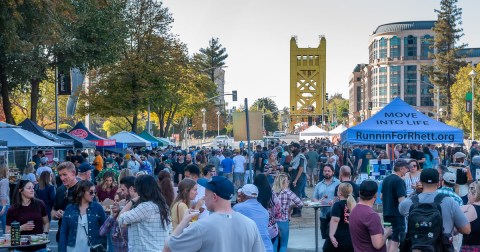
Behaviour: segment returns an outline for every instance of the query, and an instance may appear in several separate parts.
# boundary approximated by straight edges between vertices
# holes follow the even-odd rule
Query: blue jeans
[[[6,205],[4,213],[1,217],[0,215],[0,221],[2,222],[1,226],[2,225],[3,234],[7,233],[6,232],[6,218],[9,207],[9,205]],[[2,208],[4,207],[2,206],[1,206]]]
[[[292,182],[291,186],[292,184],[292,190],[301,200],[302,196],[302,189],[304,189],[306,184],[306,177],[305,173],[302,173],[295,186],[294,187]],[[301,214],[301,207],[299,208],[295,208],[294,206],[292,214]],[[293,179],[291,180],[293,181]]]
[[[279,235],[276,240],[274,244],[274,251],[277,252],[285,252],[287,251],[289,236],[289,221],[280,222],[282,221],[277,221],[277,223],[279,230]],[[280,239],[280,250],[278,250],[278,243]]]

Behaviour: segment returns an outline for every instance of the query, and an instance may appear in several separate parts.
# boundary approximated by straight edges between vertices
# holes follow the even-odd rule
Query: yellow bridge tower
[[[294,125],[301,122],[306,122],[311,125],[321,124],[326,116],[327,108],[326,99],[327,101],[326,86],[326,40],[324,36],[320,36],[320,42],[317,48],[299,48],[297,44],[296,37],[292,36],[290,43],[290,131],[294,131]]]

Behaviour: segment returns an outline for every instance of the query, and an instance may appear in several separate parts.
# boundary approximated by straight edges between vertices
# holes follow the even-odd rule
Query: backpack
[[[413,203],[409,211],[409,215],[407,221],[407,233],[405,238],[402,242],[400,251],[404,252],[411,251],[433,252],[442,251],[451,251],[448,246],[444,248],[443,243],[444,236],[443,233],[443,223],[441,207],[440,205],[442,201],[448,195],[442,194],[437,194],[433,203],[420,203],[418,195],[413,196],[411,199]]]

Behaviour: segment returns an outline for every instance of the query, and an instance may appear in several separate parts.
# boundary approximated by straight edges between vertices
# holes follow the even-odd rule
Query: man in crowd
[[[459,186],[456,192],[462,199],[465,205],[468,201],[468,185],[473,182],[473,178],[470,167],[464,165],[465,160],[466,156],[463,152],[456,152],[454,155],[454,162],[448,168],[448,170],[456,175],[456,184]]]
[[[93,164],[95,167],[94,174],[95,179],[99,173],[103,170],[104,165],[103,158],[100,151],[96,150],[98,151],[95,151],[95,158],[93,162]]]
[[[471,230],[470,224],[466,218],[465,214],[463,213],[458,205],[452,197],[444,197],[440,204],[442,217],[443,231],[443,236],[447,239],[451,238],[455,228],[460,234],[469,234]],[[439,172],[435,169],[426,169],[421,171],[420,180],[423,190],[418,196],[419,203],[433,203],[435,198],[437,195],[437,189],[439,181]],[[407,198],[399,204],[399,211],[403,216],[407,217],[410,209],[413,203],[411,198]],[[453,246],[450,250],[444,250],[447,251],[453,251]]]
[[[64,211],[68,205],[74,203],[74,194],[75,186],[77,183],[76,173],[76,169],[73,163],[69,162],[63,162],[57,166],[57,171],[62,183],[62,185],[58,187],[56,192],[54,205],[51,214],[52,218],[58,220],[58,230],[56,236],[56,241],[59,241],[60,234],[60,230]]]
[[[406,197],[406,185],[403,179],[402,179],[409,170],[409,165],[404,159],[398,159],[395,163],[393,173],[385,178],[383,181],[381,196],[383,204],[383,211],[384,221],[392,224],[393,233],[388,245],[388,251],[397,251],[401,240],[403,238],[405,227],[405,222],[404,218],[400,213],[398,209],[399,203],[403,201]]]
[[[307,183],[309,187],[313,187],[317,182],[318,178],[318,167],[319,163],[318,161],[319,155],[317,151],[316,152],[315,147],[312,143],[309,147],[309,151],[305,155],[307,159]]]
[[[183,181],[184,174],[184,170],[187,165],[185,161],[185,154],[181,151],[177,151],[177,154],[178,158],[176,162],[174,162],[172,168],[175,174],[174,177],[174,184],[177,185],[182,179]]]
[[[232,174],[234,167],[234,162],[232,158],[231,157],[231,153],[230,151],[226,151],[225,154],[225,159],[221,161],[220,170],[220,171],[222,174],[219,173],[219,175],[224,176],[231,181],[233,181]]]
[[[358,201],[359,193],[359,186],[351,180],[352,176],[351,175],[351,170],[349,166],[343,165],[345,166],[340,167],[339,176],[340,183],[341,183],[345,182],[350,184],[352,186],[353,190],[353,195],[356,201]],[[336,196],[338,196],[337,194],[338,190],[338,186],[337,184],[334,191]]]
[[[258,195],[258,189],[255,185],[251,184],[245,184],[242,188],[238,190],[237,202],[240,202],[234,206],[233,210],[240,213],[253,220],[256,224],[262,238],[265,247],[265,251],[269,252],[273,252],[273,247],[272,242],[270,238],[268,230],[269,214],[267,210],[261,204],[257,199]]]
[[[294,143],[289,146],[292,152],[293,158],[291,162],[291,166],[287,168],[290,173],[291,179],[291,187],[293,192],[300,198],[302,198],[302,191],[305,186],[306,182],[306,169],[307,161],[304,155],[300,151],[300,147],[299,143]],[[297,208],[293,207],[292,217],[300,217],[302,216],[301,212],[302,208]]]
[[[37,151],[37,154],[32,157],[32,161],[36,163],[35,164],[34,168],[37,169],[38,169],[39,166],[40,168],[41,162],[40,158],[44,157],[44,154],[42,150]]]
[[[87,162],[83,162],[85,163],[80,164],[78,168],[78,174],[77,176],[79,180],[85,180],[92,181],[92,171],[94,168]]]
[[[373,205],[377,197],[378,186],[376,181],[366,180],[361,183],[359,192],[360,196],[359,202],[352,211],[349,218],[349,227],[352,241],[355,251],[386,252],[386,240],[392,233],[392,229],[390,228],[383,229],[381,220],[379,214],[373,210]]]
[[[199,213],[186,214],[177,227],[172,233],[165,243],[164,251],[231,251],[235,252],[239,251],[250,251],[261,252],[265,250],[260,234],[255,222],[241,214],[232,210],[231,205],[231,201],[234,191],[233,183],[226,178],[221,176],[214,176],[211,181],[206,184],[205,200],[207,208],[212,214],[205,218],[199,220],[190,224],[191,219]]]
[[[237,149],[234,151],[235,155],[233,159],[234,165],[233,178],[233,182],[236,189],[240,188],[243,186],[245,170],[246,168],[246,160],[244,156],[239,152],[241,151]]]
[[[442,177],[444,178],[440,181],[441,186],[438,190],[437,188],[437,193],[441,193],[449,196],[453,198],[458,205],[460,206],[464,205],[462,199],[456,194],[454,190],[456,182],[456,176],[455,174],[450,172],[446,172]]]
[[[37,178],[40,177],[40,176],[43,171],[47,171],[51,174],[53,173],[52,169],[47,165],[48,161],[48,157],[43,157],[41,158],[40,159],[40,166],[36,171]]]
[[[336,194],[335,188],[339,185],[340,181],[333,176],[334,172],[333,166],[329,164],[324,165],[323,173],[324,179],[317,184],[314,191],[313,197],[313,201],[315,202],[319,201],[323,204],[327,204],[332,205],[335,197],[337,193]],[[328,222],[327,215],[331,208],[332,207],[322,207],[320,213],[320,219],[321,225],[320,227],[322,238],[326,239],[328,234],[327,225],[329,224]]]
[[[362,150],[360,153],[360,159],[359,159],[355,174],[358,176],[361,173],[367,173],[367,168],[369,164],[369,160],[375,158],[375,156],[372,150],[371,151],[368,145],[364,145]]]
[[[204,181],[204,184],[208,183],[212,178],[214,176],[216,176],[216,170],[215,165],[211,164],[207,164],[204,168],[202,172],[203,176],[203,177],[198,179],[197,183],[201,184],[200,183],[199,181]]]
[[[216,170],[218,170],[220,165],[220,160],[218,156],[216,155],[219,155],[221,153],[220,150],[215,150],[217,151],[212,152],[211,156],[209,157],[208,164],[212,164],[214,165]]]
[[[264,172],[264,168],[265,158],[262,149],[261,145],[257,145],[256,148],[256,150],[254,156],[254,164],[255,174],[262,173]]]
[[[479,155],[478,146],[478,142],[476,141],[474,141],[473,140],[472,145],[470,149],[470,159],[471,159],[475,156]]]
[[[429,146],[430,152],[432,155],[434,162],[434,168],[436,168],[440,163],[441,165],[441,160],[439,154],[439,153],[435,145],[436,144],[430,144]]]

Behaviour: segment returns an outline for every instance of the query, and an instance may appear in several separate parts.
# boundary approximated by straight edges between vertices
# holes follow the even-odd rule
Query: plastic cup
[[[386,229],[386,227],[391,227],[391,223],[387,222],[384,222],[383,225]]]
[[[198,221],[199,214],[198,214],[194,216],[191,221],[193,222]],[[191,213],[200,213],[200,211],[198,210],[191,210]]]

